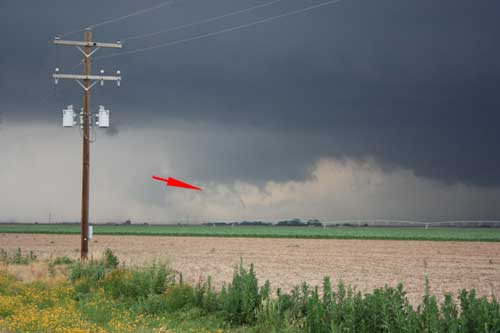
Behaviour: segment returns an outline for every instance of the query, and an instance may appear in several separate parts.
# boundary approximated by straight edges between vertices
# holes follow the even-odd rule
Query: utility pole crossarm
[[[121,80],[121,76],[110,76],[90,75],[85,75],[65,74],[53,74],[53,78],[56,79],[67,79],[84,80],[88,80],[109,81],[119,81]]]
[[[112,48],[122,48],[122,44],[120,42],[116,43],[108,43],[96,42],[90,41],[92,42],[80,41],[75,41],[61,40],[56,37],[54,40],[54,44],[59,45],[79,46],[90,47]]]

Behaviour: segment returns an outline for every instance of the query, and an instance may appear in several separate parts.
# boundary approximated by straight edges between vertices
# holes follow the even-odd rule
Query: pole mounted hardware
[[[80,85],[83,90],[83,106],[80,118],[80,125],[83,131],[82,195],[81,210],[81,259],[86,261],[88,257],[89,223],[89,180],[90,158],[90,150],[89,129],[91,125],[91,114],[89,113],[90,95],[90,90],[99,82],[102,87],[105,81],[116,81],[118,87],[122,80],[120,71],[116,71],[117,76],[104,76],[104,70],[100,70],[100,75],[91,75],[91,58],[100,48],[108,48],[121,49],[123,45],[119,42],[115,43],[105,43],[92,41],[92,33],[90,28],[86,28],[84,33],[85,41],[77,41],[61,40],[57,35],[54,39],[54,45],[71,46],[76,47],[83,55],[83,74],[61,74],[58,67],[52,76],[56,85],[61,80],[67,79],[74,80]],[[63,127],[72,127],[77,124],[75,120],[76,115],[72,105],[69,105],[63,112]],[[101,105],[98,114],[98,127],[109,127],[109,111]]]

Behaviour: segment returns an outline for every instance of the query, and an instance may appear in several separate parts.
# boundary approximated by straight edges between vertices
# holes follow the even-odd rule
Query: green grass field
[[[155,226],[139,225],[123,226],[95,225],[93,234],[100,235],[140,235],[163,236],[246,237],[273,238],[303,238],[326,239],[378,239],[456,241],[479,241],[500,242],[500,229],[490,228],[413,228],[357,227],[337,227],[327,228],[289,227],[243,226],[228,227],[224,226],[217,227],[203,226]],[[80,230],[79,225],[26,225],[6,224],[0,226],[0,233],[30,233],[53,234],[79,234]]]

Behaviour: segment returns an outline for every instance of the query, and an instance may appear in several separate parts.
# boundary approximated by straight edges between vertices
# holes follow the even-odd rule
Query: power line
[[[141,15],[174,3],[183,1],[185,0],[167,0],[157,5],[139,10],[122,16],[106,20],[89,26],[91,29],[95,28],[112,23],[114,23],[132,17]],[[65,33],[60,35],[60,37],[64,37],[72,34],[80,32],[85,31],[85,29],[80,29]]]
[[[124,52],[97,57],[95,58],[96,60],[110,58],[129,54],[133,54],[170,46],[196,40],[210,37],[254,26],[260,24],[265,23],[289,16],[295,15],[332,4],[339,2],[343,0],[330,0],[317,5],[315,5],[292,11],[279,15],[274,16],[263,19],[249,23],[236,26],[192,37],[184,39],[177,40],[169,42],[136,49],[131,50]]]
[[[214,21],[224,18],[252,11],[261,8],[267,7],[282,1],[284,0],[275,0],[263,4],[254,6],[244,9],[231,12],[221,15],[205,19],[195,22],[187,24],[177,26],[167,29],[149,33],[122,38],[122,42],[132,40],[146,38],[158,35],[160,34],[174,31]]]
[[[90,28],[94,28],[108,24],[116,22],[135,16],[141,15],[146,13],[163,7],[174,3],[183,1],[185,0],[169,0],[164,2],[163,2],[155,6],[147,8],[119,17],[112,19],[107,20],[90,26]]]

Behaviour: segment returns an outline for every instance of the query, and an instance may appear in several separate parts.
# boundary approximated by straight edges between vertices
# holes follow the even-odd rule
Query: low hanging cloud
[[[483,188],[461,184],[449,185],[418,177],[410,170],[400,170],[385,171],[372,160],[361,161],[324,159],[316,163],[312,169],[310,179],[304,181],[268,182],[261,187],[245,182],[236,182],[231,185],[208,184],[203,195],[194,196],[190,194],[178,192],[168,197],[177,208],[201,219],[208,217],[230,221],[250,219],[258,219],[272,221],[295,217],[306,219],[317,218],[326,221],[353,219],[386,219],[433,220],[488,219],[500,216],[500,205],[494,205],[500,193],[500,189]],[[238,194],[245,203],[245,208],[240,205]]]
[[[252,180],[238,177],[237,168],[253,168],[264,174],[268,163],[274,169],[277,162],[258,158],[262,148],[251,140],[239,140],[238,138],[259,138],[265,142],[280,141],[278,134],[253,128],[241,128],[221,133],[222,129],[204,124],[184,124],[178,123],[165,127],[135,128],[123,128],[119,136],[109,136],[97,131],[97,142],[91,146],[91,220],[97,222],[132,220],[136,222],[166,222],[189,221],[193,223],[206,221],[275,220],[294,218],[318,218],[324,221],[351,219],[459,220],[474,220],[497,219],[500,215],[500,188],[441,182],[416,175],[411,169],[386,168],[369,156],[362,158],[326,158],[306,161],[308,166],[304,178],[275,177]],[[63,129],[55,125],[28,125],[24,123],[7,123],[0,134],[0,150],[3,154],[0,170],[0,220],[47,221],[50,212],[54,221],[79,221],[81,181],[81,140],[77,129]],[[152,180],[151,175],[171,176],[203,187],[202,192],[170,188]],[[232,138],[235,145],[223,145],[223,153],[232,158],[226,158],[212,150],[211,154],[203,153],[204,147],[221,145],[221,137]],[[283,164],[291,162],[283,157]],[[252,153],[253,159],[245,158]]]

